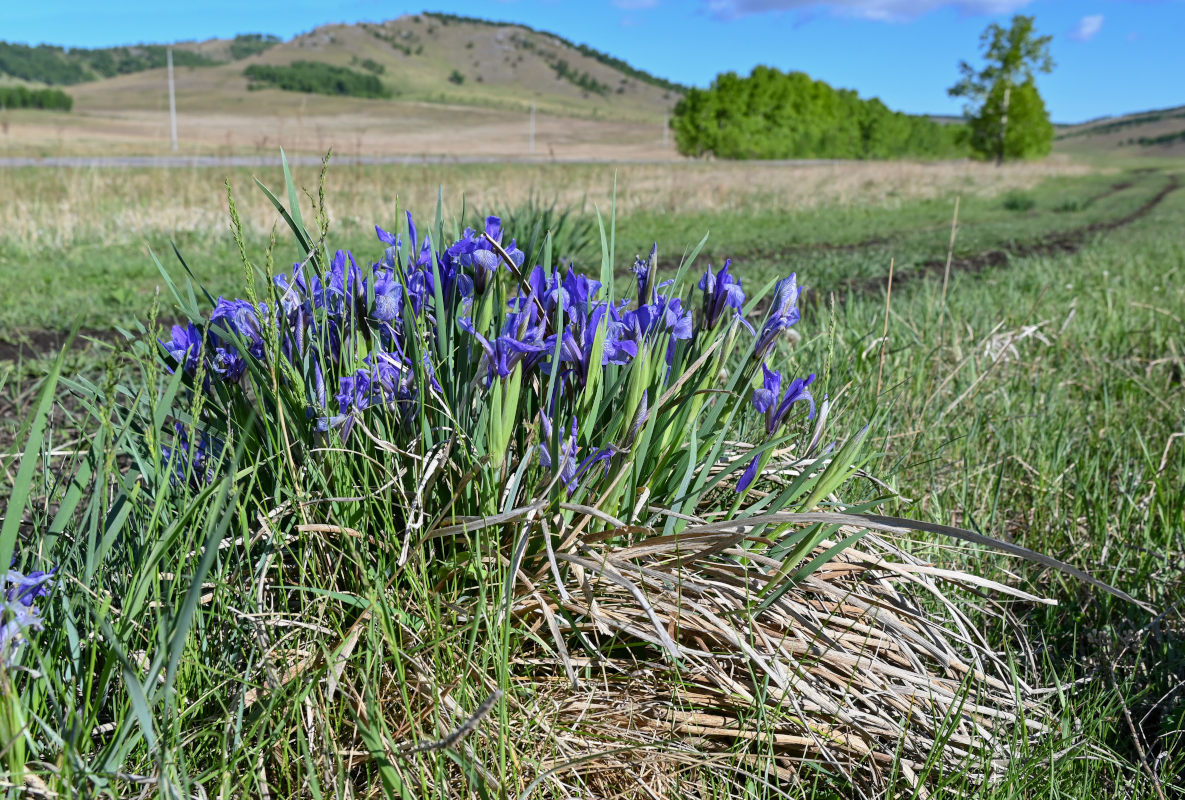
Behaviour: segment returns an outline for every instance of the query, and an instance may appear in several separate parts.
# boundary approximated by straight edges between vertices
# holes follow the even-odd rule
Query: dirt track
[[[1130,224],[1148,214],[1181,185],[1178,176],[1170,175],[1161,189],[1135,210],[1117,218],[1101,221],[1044,237],[1030,243],[1018,243],[1012,247],[990,250],[951,260],[951,273],[962,272],[977,273],[989,268],[1004,266],[1013,258],[1078,253],[1092,234],[1109,232]],[[946,267],[946,259],[933,259],[908,272],[896,273],[893,278],[894,286],[923,278],[942,275]],[[865,279],[855,279],[844,282],[841,287],[851,294],[876,294],[887,290],[888,274]]]

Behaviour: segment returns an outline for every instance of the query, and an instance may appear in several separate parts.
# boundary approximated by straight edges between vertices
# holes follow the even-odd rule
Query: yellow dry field
[[[977,163],[854,162],[812,165],[676,161],[653,164],[435,164],[368,167],[341,164],[330,169],[326,186],[327,206],[336,227],[361,227],[393,218],[395,208],[434,208],[439,187],[444,187],[447,207],[455,213],[463,202],[470,208],[512,208],[532,197],[547,202],[595,204],[607,212],[616,178],[618,213],[652,209],[669,213],[779,208],[789,211],[816,207],[882,205],[955,194],[988,196],[1031,187],[1050,175],[1082,174],[1091,168],[1053,157],[1038,164],[1007,165],[1002,168]],[[254,175],[273,188],[283,186],[279,168],[261,169],[186,168],[182,169],[47,168],[0,169],[0,218],[6,222],[0,234],[18,247],[61,246],[84,241],[94,246],[127,241],[155,232],[220,232],[226,229],[227,212],[224,179],[232,182],[246,227],[256,232],[267,232],[276,220],[275,212],[251,183]],[[307,166],[294,170],[296,183],[315,192],[319,170]]]
[[[411,102],[364,103],[283,93],[299,101],[292,106],[275,102],[261,114],[248,109],[178,114],[179,151],[185,155],[273,155],[282,147],[289,153],[322,154],[331,148],[339,154],[410,156],[529,157],[529,117],[525,114],[496,109]],[[0,112],[0,156],[34,156],[166,155],[171,152],[167,104],[164,110],[77,110],[71,113],[33,112]],[[665,144],[661,125],[638,122],[545,116],[536,115],[536,159],[653,159],[677,157],[672,143]],[[277,90],[250,93],[264,101]]]

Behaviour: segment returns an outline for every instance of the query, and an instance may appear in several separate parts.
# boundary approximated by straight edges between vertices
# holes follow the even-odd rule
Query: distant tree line
[[[72,109],[73,100],[69,95],[58,89],[30,89],[23,86],[0,86],[0,108],[10,109],[15,108],[26,108],[68,111]]]
[[[618,58],[584,44],[579,44],[553,33],[539,30],[518,22],[502,22],[455,14],[436,12],[424,12],[423,16],[439,21],[443,26],[452,23],[467,23],[495,27],[513,26],[521,28],[552,39],[558,43],[576,50],[583,55],[639,81],[671,92],[681,94],[687,91],[689,87],[657,76],[637,68]]]
[[[253,64],[244,69],[244,75],[250,80],[249,89],[273,87],[288,91],[380,99],[392,97],[391,92],[376,75],[358,72],[345,67],[303,60],[284,66]]]
[[[965,126],[940,124],[928,118],[891,111],[878,99],[863,100],[852,90],[836,89],[801,72],[784,72],[760,65],[746,78],[731,72],[720,74],[708,89],[692,89],[676,104],[671,124],[680,154],[695,156],[712,155],[727,159],[840,158],[960,157],[966,154]]]
[[[104,48],[65,48],[53,45],[32,46],[0,41],[0,73],[24,80],[53,85],[71,85],[166,66],[168,46],[149,44]],[[229,53],[232,60],[237,60],[263,51],[279,43],[280,38],[267,34],[240,34],[230,42]],[[198,67],[215,65],[226,62],[187,49],[173,47],[174,66]]]
[[[1185,142],[1185,130],[1149,137],[1130,138],[1122,143],[1126,145],[1153,146],[1171,145],[1179,142]]]

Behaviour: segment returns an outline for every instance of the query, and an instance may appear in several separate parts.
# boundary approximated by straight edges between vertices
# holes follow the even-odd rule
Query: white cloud
[[[716,18],[729,19],[757,13],[825,8],[835,15],[887,22],[897,22],[911,20],[941,8],[951,7],[966,16],[1007,14],[1018,10],[1029,4],[1033,0],[703,0],[705,8]]]
[[[1070,38],[1080,42],[1086,42],[1093,38],[1102,29],[1104,18],[1102,14],[1084,16],[1072,30],[1068,34]]]
[[[652,8],[658,6],[659,0],[612,0],[613,5],[622,10],[639,10]]]

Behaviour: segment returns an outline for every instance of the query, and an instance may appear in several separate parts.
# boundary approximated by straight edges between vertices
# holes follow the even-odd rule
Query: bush
[[[21,86],[0,86],[0,108],[26,108],[68,111],[72,109],[73,98],[59,89],[31,89]]]
[[[457,69],[453,69],[448,76],[448,81],[459,86],[463,84],[465,80],[465,76]]]
[[[242,34],[236,35],[229,45],[229,53],[232,60],[240,60],[265,51],[280,43],[281,39],[274,35],[254,33],[256,34]]]
[[[676,105],[670,122],[680,154],[695,156],[712,155],[721,158],[894,158],[907,157],[946,158],[965,155],[962,126],[938,124],[926,117],[910,116],[889,110],[879,99],[861,100],[853,90],[837,90],[800,72],[785,73],[768,67],[756,67],[747,79],[730,72],[719,75],[708,90],[692,89]]]
[[[1034,208],[1036,203],[1032,196],[1019,192],[1011,192],[1004,197],[1003,206],[1007,210],[1018,212],[1023,212],[1028,211]]]
[[[377,99],[393,96],[377,76],[364,74],[342,67],[319,62],[302,61],[285,66],[251,65],[244,70],[244,74],[251,82],[250,88],[274,87],[282,90]]]

